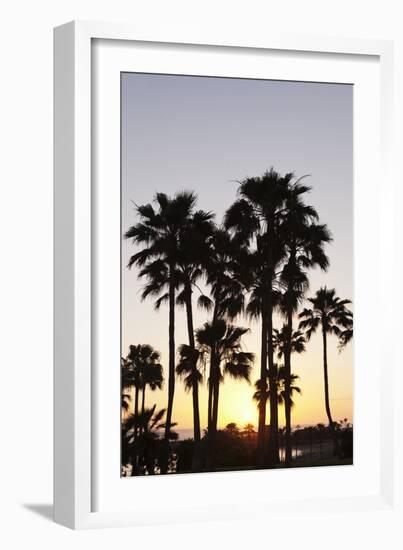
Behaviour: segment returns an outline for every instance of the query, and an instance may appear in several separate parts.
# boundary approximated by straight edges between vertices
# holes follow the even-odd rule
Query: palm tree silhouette
[[[201,462],[201,452],[200,443],[201,437],[199,403],[199,372],[197,366],[197,357],[194,333],[192,294],[194,288],[200,289],[197,284],[199,279],[204,275],[204,267],[210,251],[209,239],[213,231],[212,214],[200,210],[192,214],[186,231],[181,234],[178,259],[179,282],[182,288],[176,299],[178,305],[185,305],[189,345],[187,352],[182,345],[182,351],[187,356],[181,358],[186,360],[187,368],[191,368],[192,373],[187,373],[186,381],[191,381],[194,429],[194,437],[193,470],[200,470]],[[205,297],[202,292],[199,298],[199,306],[206,307]],[[191,389],[185,384],[186,390]]]
[[[208,242],[209,252],[205,259],[206,281],[211,290],[211,299],[203,294],[199,299],[199,304],[209,310],[213,310],[212,321],[212,326],[219,320],[225,318],[233,320],[243,311],[245,299],[244,290],[244,280],[247,263],[247,252],[244,246],[236,239],[231,237],[226,230],[216,227],[213,232]],[[216,345],[211,345],[210,364],[208,379],[208,405],[207,409],[208,443],[208,462],[212,461],[215,434],[213,410],[218,408],[219,378],[219,362],[216,356]],[[212,332],[212,337],[216,333]]]
[[[290,394],[290,405],[292,409],[295,404],[292,398],[293,394],[296,393],[300,395],[303,393],[300,387],[295,384],[301,378],[297,375],[292,373],[290,377],[291,381],[290,386],[290,391],[286,387],[286,378],[287,374],[284,367],[280,366],[278,370],[279,389],[278,390],[278,401],[280,405],[286,404],[286,398],[288,395],[288,390]]]
[[[167,286],[168,290],[167,296],[169,307],[169,324],[168,331],[169,335],[168,398],[165,435],[166,447],[166,460],[162,469],[166,470],[169,451],[169,435],[172,416],[175,386],[175,309],[176,291],[178,287],[178,264],[180,252],[180,243],[190,224],[191,217],[196,201],[195,193],[185,191],[175,194],[172,199],[163,193],[157,193],[155,197],[156,209],[150,204],[137,206],[136,209],[141,221],[128,229],[124,237],[132,239],[133,244],[144,247],[131,257],[128,264],[129,269],[134,265],[141,269],[138,277],[146,277],[148,282],[141,297],[144,299],[150,296],[159,296],[157,306],[166,299],[166,295],[160,295]]]
[[[266,371],[269,371],[269,382],[274,388],[276,383],[275,378],[272,337],[273,327],[273,312],[276,302],[274,285],[278,268],[285,255],[285,250],[282,242],[280,229],[287,211],[287,201],[292,184],[293,194],[304,193],[305,189],[298,181],[294,182],[294,175],[289,173],[282,176],[271,168],[260,177],[247,178],[240,183],[239,191],[240,197],[228,210],[225,217],[226,228],[234,232],[238,239],[249,244],[256,242],[256,255],[255,292],[252,298],[255,303],[252,309],[261,316],[261,354],[260,377],[262,385],[266,384]],[[277,404],[275,398],[270,401],[270,422],[269,459],[272,464],[278,462],[278,421]],[[262,391],[262,400],[259,404],[258,445],[258,465],[263,467],[265,456],[264,442],[266,415],[266,404],[264,400],[265,391]]]
[[[135,394],[134,403],[134,418],[139,418],[139,395],[142,390],[142,399],[141,412],[143,413],[145,406],[145,394],[147,384],[153,391],[162,388],[163,380],[163,370],[162,366],[159,362],[160,356],[159,352],[155,350],[149,344],[143,345],[130,345],[127,357],[124,361],[126,366],[126,372],[122,382],[123,387],[127,387],[133,386]]]
[[[156,412],[156,405],[150,408],[145,408],[143,412],[136,417],[133,413],[125,419],[122,424],[122,463],[127,466],[131,463],[132,467],[132,476],[148,473],[150,475],[157,473],[161,473],[160,462],[163,455],[163,449],[161,444],[163,441],[160,434],[161,430],[166,430],[166,424],[163,420],[167,409],[162,409]],[[178,434],[171,429],[177,424],[171,422],[171,428],[168,435],[170,440],[177,440]]]
[[[234,422],[230,422],[232,423],[228,423],[225,427],[225,431],[227,432],[231,435],[237,437],[241,435],[240,431],[236,423]]]
[[[276,398],[279,405],[285,404],[286,400],[286,384],[285,386],[286,374],[285,367],[282,365],[279,366],[275,363],[276,377]],[[271,396],[270,391],[266,383],[266,386],[262,385],[260,379],[254,383],[256,389],[253,395],[253,399],[259,404],[261,399],[270,400]],[[295,374],[291,374],[290,393],[291,397],[291,407],[294,407],[294,402],[292,399],[292,395],[295,393],[302,394],[301,388],[296,385],[297,380],[299,380],[299,376]],[[266,395],[261,395],[264,390]]]
[[[134,385],[134,375],[131,362],[122,357],[121,360],[121,406],[122,412],[127,413],[130,407],[131,399],[130,393],[127,393],[127,390],[131,390]]]
[[[326,271],[330,262],[324,251],[324,245],[332,240],[326,225],[317,224],[319,218],[315,209],[311,206],[304,203],[303,198],[312,189],[308,186],[300,183],[303,178],[291,184],[286,202],[286,212],[280,229],[286,254],[286,258],[280,276],[280,280],[284,290],[280,304],[280,308],[285,319],[284,341],[285,393],[285,409],[286,423],[285,430],[286,464],[290,463],[292,458],[291,435],[291,416],[290,387],[293,322],[293,315],[297,310],[309,285],[307,270],[317,267]]]
[[[256,434],[253,424],[249,423],[246,423],[242,431],[242,435],[243,435],[249,440]]]
[[[157,362],[160,358],[159,352],[153,351],[147,362],[145,362],[142,374],[142,401],[141,412],[143,413],[145,409],[145,397],[147,385],[151,391],[155,391],[158,389],[162,389],[164,380],[163,375],[163,368],[161,364]]]
[[[274,348],[277,352],[277,357],[281,359],[284,355],[284,351],[286,346],[287,334],[287,326],[283,325],[281,329],[273,329],[273,344]],[[305,350],[305,346],[306,340],[303,332],[297,330],[293,331],[291,341],[291,353],[303,353]]]
[[[327,336],[332,334],[336,336],[343,345],[343,335],[347,329],[352,331],[353,323],[353,313],[346,306],[352,302],[346,298],[342,300],[336,296],[336,290],[323,287],[316,292],[315,297],[307,299],[313,307],[304,309],[299,315],[300,320],[299,328],[306,331],[305,336],[309,341],[312,334],[321,328],[322,334],[325,402],[325,407],[330,430],[334,438],[335,450],[337,447],[337,443],[334,423],[332,418],[330,406],[327,351]]]
[[[282,367],[282,372],[284,387],[284,392],[282,395],[282,399],[280,404],[284,404],[285,412],[285,428],[284,432],[285,450],[285,463],[290,464],[292,458],[291,435],[291,411],[293,407],[292,398],[292,383],[294,375],[290,372],[291,364],[291,354],[295,352],[299,354],[305,352],[305,346],[306,340],[302,332],[297,330],[292,332],[290,340],[289,325],[284,323],[280,330],[274,328],[273,335],[273,345],[277,353],[277,357],[286,359],[288,352],[289,356],[287,366]]]
[[[212,373],[210,373],[210,383],[213,387],[213,392],[212,415],[208,434],[209,446],[208,464],[212,468],[214,464],[214,455],[215,437],[217,430],[219,403],[219,389],[224,380],[227,375],[235,380],[242,380],[250,382],[250,374],[254,358],[254,354],[242,350],[241,340],[243,335],[247,333],[249,329],[233,325],[222,319],[218,319],[214,322],[210,323],[205,323],[202,328],[196,329],[196,340],[198,344],[199,358],[204,364],[207,357],[211,358],[214,357],[214,368]]]
[[[193,339],[192,345],[188,345],[184,344],[179,347],[179,361],[176,367],[176,372],[183,381],[186,393],[192,391],[193,397],[193,408],[195,408],[195,396],[198,397],[198,388],[203,379],[203,375],[198,367],[200,356],[200,351],[195,347]],[[201,435],[199,431],[199,437],[198,441],[194,435],[195,446],[193,451],[192,466],[192,471],[199,471],[201,468],[201,458],[200,439]],[[197,415],[199,429],[200,431],[200,419]],[[194,390],[197,386],[197,392]],[[197,403],[197,412],[198,410],[198,401]],[[196,418],[194,414],[194,421]]]

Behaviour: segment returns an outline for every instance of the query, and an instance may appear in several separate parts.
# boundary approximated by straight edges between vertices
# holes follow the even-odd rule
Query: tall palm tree
[[[282,176],[272,169],[265,172],[261,177],[247,178],[240,183],[239,191],[240,197],[227,211],[225,219],[226,228],[234,232],[237,237],[249,244],[256,243],[256,249],[259,253],[258,271],[259,287],[254,295],[259,297],[260,302],[259,307],[261,319],[261,354],[260,377],[262,384],[266,384],[266,369],[269,373],[269,385],[275,386],[275,375],[272,338],[273,324],[273,311],[275,306],[274,287],[278,268],[284,257],[284,247],[281,241],[280,230],[281,225],[287,212],[287,199],[290,193],[291,185],[294,194],[302,195],[308,189],[298,181],[294,181],[294,175],[290,173]],[[277,403],[273,398],[270,403],[270,440],[269,458],[271,463],[278,462],[278,430]],[[266,405],[263,396],[259,406],[258,441],[258,465],[262,466],[264,462],[264,442],[266,415]]]
[[[198,304],[206,308],[205,298],[198,285],[198,281],[204,274],[204,266],[210,253],[209,240],[213,232],[213,214],[199,210],[192,215],[186,231],[182,233],[179,245],[180,249],[178,261],[179,282],[182,289],[177,298],[177,304],[185,306],[189,346],[186,356],[188,367],[192,369],[192,374],[187,377],[187,381],[191,381],[194,431],[194,449],[192,467],[195,471],[200,470],[201,464],[201,449],[200,445],[201,437],[199,402],[199,372],[197,366],[197,352],[195,344],[193,314],[193,303],[192,296],[194,287],[201,293]],[[186,390],[190,388],[185,385]]]
[[[299,184],[291,184],[286,203],[286,211],[281,228],[282,238],[286,254],[286,258],[281,272],[280,279],[284,290],[280,304],[282,312],[286,321],[284,334],[285,338],[284,355],[285,379],[285,405],[286,427],[285,431],[286,463],[290,463],[292,458],[291,435],[291,404],[290,399],[292,338],[293,330],[293,316],[297,310],[309,286],[308,270],[317,267],[323,270],[327,270],[329,262],[324,250],[325,245],[331,241],[331,234],[325,225],[317,224],[319,217],[314,207],[304,204],[304,195],[310,192],[311,187]]]
[[[137,224],[129,228],[124,237],[132,240],[134,244],[143,248],[131,257],[127,266],[130,268],[134,265],[141,269],[139,276],[146,277],[148,283],[143,293],[142,298],[161,295],[163,287],[168,287],[169,321],[168,331],[169,335],[168,396],[165,436],[167,456],[164,467],[166,469],[168,455],[170,426],[172,421],[172,416],[175,387],[175,307],[176,291],[178,287],[178,264],[181,238],[189,226],[191,217],[196,201],[196,197],[194,193],[183,191],[171,198],[162,193],[157,193],[155,197],[156,208],[150,204],[137,206],[136,210],[140,220]]]
[[[196,340],[198,344],[199,357],[202,362],[206,361],[206,357],[214,357],[214,366],[213,373],[209,374],[211,378],[209,383],[213,385],[212,401],[212,415],[208,434],[209,446],[208,466],[213,467],[214,463],[215,439],[217,428],[219,405],[219,389],[224,380],[227,375],[236,380],[242,380],[250,382],[250,374],[254,358],[254,354],[242,350],[242,337],[250,330],[246,328],[235,326],[222,319],[218,319],[211,323],[205,323],[202,328],[196,329]]]
[[[314,332],[321,328],[322,335],[324,380],[325,407],[330,429],[333,436],[336,450],[337,445],[334,422],[331,414],[329,392],[328,366],[327,351],[327,339],[328,335],[335,335],[343,344],[343,335],[346,330],[352,330],[353,326],[353,313],[347,306],[352,303],[350,300],[337,298],[335,289],[328,289],[322,286],[316,293],[314,297],[307,300],[311,303],[311,308],[305,308],[299,315],[300,320],[299,328],[306,331],[305,335],[308,341]]]

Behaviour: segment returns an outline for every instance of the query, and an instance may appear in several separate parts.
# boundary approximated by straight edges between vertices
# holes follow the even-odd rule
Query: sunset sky
[[[225,211],[236,198],[237,180],[261,174],[272,166],[280,173],[293,171],[298,176],[311,175],[306,181],[313,188],[306,200],[317,209],[322,223],[327,223],[335,240],[327,248],[331,266],[327,273],[312,272],[310,276],[312,294],[321,286],[334,287],[340,297],[353,299],[353,254],[352,123],[353,89],[350,85],[158,75],[122,74],[122,231],[137,222],[134,205],[151,202],[157,190],[171,195],[180,190],[194,190],[198,196],[198,207],[216,212],[216,221],[220,223]],[[130,344],[150,344],[160,352],[166,375],[168,364],[168,307],[163,305],[157,313],[151,301],[140,302],[140,294],[144,281],[137,280],[137,269],[126,270],[128,260],[135,250],[131,242],[122,243],[122,355],[126,355]],[[292,356],[292,371],[299,376],[302,395],[296,397],[292,417],[293,425],[327,423],[324,404],[321,337],[315,335],[308,344],[306,353]],[[251,332],[243,340],[245,349],[257,354],[251,383],[226,381],[220,388],[219,427],[235,421],[241,426],[249,422],[257,426],[257,409],[252,397],[259,368],[260,326],[240,317],[235,324],[251,328]],[[331,404],[334,421],[346,417],[352,422],[353,408],[353,348],[350,343],[343,353],[338,352],[336,338],[329,336],[328,353]],[[184,391],[182,382],[177,379],[173,416],[180,429],[192,429],[192,396]],[[188,342],[184,310],[177,309],[176,328],[176,346]],[[158,409],[167,406],[167,387],[166,383],[163,391],[147,392],[146,406],[157,404]],[[205,382],[200,393],[202,429],[207,426],[207,386]],[[195,309],[195,328],[210,320],[210,314]],[[280,408],[280,425],[284,424],[284,410]],[[274,326],[281,327],[281,320],[276,316]]]

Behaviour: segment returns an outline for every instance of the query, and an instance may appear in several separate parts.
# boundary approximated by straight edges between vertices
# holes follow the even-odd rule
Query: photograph
[[[111,369],[120,369],[121,391],[119,416],[121,428],[120,471],[121,477],[324,466],[353,465],[354,404],[353,295],[354,250],[353,202],[353,88],[351,84],[121,72],[121,351]]]

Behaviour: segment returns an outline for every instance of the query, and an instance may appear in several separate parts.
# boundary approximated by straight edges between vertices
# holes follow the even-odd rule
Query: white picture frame
[[[389,388],[393,375],[394,358],[392,348],[383,352],[383,375],[389,383],[375,384],[380,371],[375,370],[365,390],[378,402],[373,423],[380,427],[373,461],[357,465],[358,475],[332,468],[333,488],[327,496],[322,490],[329,469],[323,468],[301,474],[297,488],[280,503],[270,494],[262,502],[254,488],[273,479],[272,475],[294,476],[292,471],[234,473],[218,474],[196,474],[192,476],[163,476],[152,479],[126,480],[125,495],[116,490],[111,469],[103,466],[113,462],[104,440],[116,437],[111,420],[97,427],[97,415],[101,414],[98,399],[105,400],[106,382],[99,382],[93,358],[97,356],[95,333],[97,324],[105,313],[102,305],[98,308],[99,290],[94,278],[98,264],[96,234],[100,227],[97,222],[106,204],[113,205],[115,194],[99,199],[96,189],[100,168],[93,157],[98,142],[105,133],[105,126],[94,127],[100,102],[94,100],[97,82],[96,66],[101,56],[93,49],[103,40],[123,48],[118,58],[129,67],[134,52],[124,58],[123,49],[138,44],[143,48],[140,67],[139,56],[134,60],[139,71],[157,72],[158,67],[164,66],[169,74],[170,45],[175,45],[175,51],[187,50],[187,62],[196,65],[195,53],[201,60],[198,74],[203,74],[203,51],[217,58],[226,52],[239,52],[244,56],[277,54],[310,58],[317,64],[312,76],[302,71],[297,79],[312,79],[315,74],[318,81],[333,81],[332,74],[355,57],[374,64],[367,76],[354,76],[355,67],[348,68],[351,82],[368,86],[371,78],[376,79],[371,101],[379,103],[379,120],[374,119],[374,135],[360,127],[361,121],[357,119],[357,130],[363,144],[362,154],[370,152],[385,178],[381,194],[368,198],[366,207],[375,218],[374,240],[379,239],[379,253],[381,261],[393,248],[393,233],[390,206],[393,202],[393,181],[391,177],[392,103],[392,44],[386,41],[350,40],[324,37],[273,35],[260,37],[251,35],[217,37],[204,33],[200,37],[181,35],[150,36],[132,26],[104,23],[72,22],[55,29],[54,45],[55,183],[55,396],[54,491],[55,521],[74,529],[167,522],[213,519],[235,518],[244,513],[244,505],[236,501],[237,495],[250,509],[250,514],[279,513],[285,505],[290,513],[295,513],[304,499],[304,508],[315,514],[324,508],[335,510],[341,506],[360,511],[394,510],[394,460],[393,418],[396,413]],[[169,512],[161,504],[150,520],[149,510],[128,505],[133,481],[142,494],[172,491],[172,482],[177,494]],[[375,306],[379,311],[388,309],[386,292],[381,289],[394,282],[392,272],[372,270],[372,282],[379,278],[381,290]],[[358,337],[356,361],[375,362],[378,351],[366,352]],[[371,218],[366,215],[361,201],[355,231],[370,230]],[[376,179],[361,161],[358,176],[361,182],[365,175],[375,191]],[[200,502],[189,505],[182,497],[191,490],[199,490]],[[116,66],[116,52],[102,61],[108,70],[124,70]],[[368,260],[368,250],[356,252],[357,272]],[[214,507],[202,493],[216,489],[218,494]],[[365,288],[357,310],[365,318]],[[362,340],[374,336],[368,323],[362,330]],[[112,157],[118,153],[121,144],[110,142]],[[103,417],[114,407],[112,399],[102,410]],[[252,63],[248,74],[257,77],[258,66]],[[365,489],[375,468],[374,485]],[[109,283],[117,279],[112,272],[107,275]],[[103,80],[106,92],[113,98],[113,93]],[[149,52],[148,47],[157,49],[159,57]],[[224,70],[217,65],[214,74],[220,75]],[[97,494],[101,491],[105,495],[100,504]],[[365,432],[362,437],[358,442],[365,446]],[[109,120],[108,132],[116,122]],[[355,154],[360,157],[361,151],[356,146]],[[107,459],[98,462],[99,454]],[[315,56],[323,56],[318,64]],[[99,438],[100,428],[106,432]],[[304,496],[310,486],[311,494]]]

